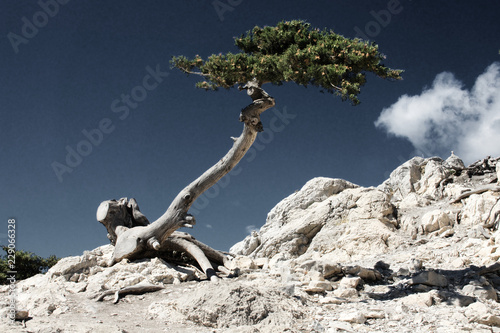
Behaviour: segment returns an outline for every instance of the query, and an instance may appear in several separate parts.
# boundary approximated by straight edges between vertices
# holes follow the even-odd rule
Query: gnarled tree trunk
[[[177,195],[163,215],[152,223],[140,212],[137,202],[133,199],[108,200],[101,203],[97,211],[97,220],[104,224],[108,231],[108,238],[115,247],[111,265],[126,258],[132,260],[140,258],[165,255],[170,251],[181,251],[190,255],[210,279],[217,279],[214,267],[224,265],[226,258],[224,254],[196,240],[191,236],[185,233],[174,232],[181,227],[192,227],[195,223],[195,218],[187,213],[195,200],[205,191],[215,184],[225,175],[232,170],[243,157],[254,142],[258,132],[264,130],[259,115],[266,110],[274,106],[274,100],[259,85],[255,80],[240,88],[246,89],[253,102],[241,111],[240,120],[244,123],[243,132],[238,138],[233,138],[234,142],[232,147],[224,157],[185,188]]]

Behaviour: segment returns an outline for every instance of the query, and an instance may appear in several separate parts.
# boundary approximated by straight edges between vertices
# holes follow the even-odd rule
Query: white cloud
[[[212,229],[214,227],[210,224],[205,224],[205,227],[209,229]]]
[[[402,95],[397,102],[382,111],[375,124],[378,128],[382,128],[390,134],[408,139],[418,151],[427,155],[436,155],[447,158],[452,150],[468,164],[487,155],[500,156],[500,63],[494,63],[488,67],[484,73],[478,76],[472,90],[464,89],[462,83],[455,78],[453,74],[444,72],[437,75],[431,87],[423,90],[422,94],[415,96]]]
[[[258,229],[255,225],[247,225],[245,228],[246,232],[249,234],[250,234],[254,231],[259,231],[259,227]]]

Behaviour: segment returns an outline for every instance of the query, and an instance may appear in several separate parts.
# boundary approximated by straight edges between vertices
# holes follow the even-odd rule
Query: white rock
[[[374,188],[361,188],[344,180],[327,178],[315,178],[305,184],[301,190],[284,199],[274,207],[268,215],[267,221],[258,233],[261,244],[251,254],[252,258],[272,258],[279,253],[283,261],[303,256],[310,258],[319,253],[329,253],[336,261],[342,260],[344,255],[362,257],[367,254],[384,253],[387,249],[387,240],[393,236],[397,222],[393,215],[393,207],[387,194]],[[241,248],[242,243],[239,243],[237,252],[242,253],[249,252]],[[271,260],[268,267],[272,267],[275,261]]]
[[[255,231],[251,231],[253,232],[243,240],[235,244],[231,247],[229,251],[231,254],[240,255],[250,255],[260,244],[260,240],[259,233]]]
[[[433,298],[431,292],[426,292],[428,293],[418,293],[409,295],[401,299],[401,300],[404,304],[408,306],[412,306],[429,307],[433,305]]]
[[[417,184],[415,184],[415,188],[417,193],[425,197],[429,197],[435,199],[440,199],[442,195],[443,188],[440,186],[442,181],[448,177],[452,172],[444,166],[444,161],[439,158],[430,158],[426,159],[426,163],[424,171],[421,178]]]
[[[254,262],[257,267],[267,269],[269,265],[269,259],[267,258],[257,258],[253,259]]]
[[[448,281],[446,277],[445,276],[434,271],[425,271],[417,275],[410,280],[410,284],[421,284],[425,285],[432,286],[444,287],[448,285]]]
[[[69,280],[73,275],[75,273],[84,271],[84,270],[97,265],[97,258],[93,257],[87,258],[83,256],[73,256],[60,259],[54,266],[49,269],[48,275],[52,277],[59,276],[65,276]]]
[[[364,313],[365,317],[368,319],[381,319],[386,318],[386,314],[384,310],[382,309],[370,309],[368,312]]]
[[[327,291],[331,291],[333,289],[332,284],[328,281],[322,281],[314,280],[309,282],[309,285],[304,290],[308,292],[319,293]]]
[[[500,327],[500,317],[492,313],[492,309],[485,304],[481,302],[477,302],[470,304],[467,308],[465,312],[465,316],[469,318],[470,321],[475,322],[486,325],[491,325],[495,326]]]
[[[429,200],[423,197],[416,193],[410,193],[402,199],[398,204],[398,208],[403,209],[409,209],[419,207],[424,207],[430,204]]]
[[[454,268],[460,268],[467,267],[469,264],[470,266],[470,260],[466,258],[462,258],[461,256],[461,258],[457,258],[452,261],[451,264]]]
[[[332,296],[325,296],[327,297],[320,298],[319,301],[322,304],[342,304],[347,302],[349,301],[345,298],[338,297]]]
[[[339,316],[338,320],[348,322],[350,323],[363,324],[366,322],[366,318],[363,313],[355,311],[353,312],[349,312],[341,313]]]
[[[461,224],[470,226],[481,225],[487,221],[490,216],[490,213],[497,202],[498,196],[491,192],[492,191],[488,191],[481,194],[474,194],[469,197],[465,200],[465,205],[462,210],[461,215]]]
[[[342,278],[339,284],[339,288],[357,288],[357,287],[362,281],[363,280],[359,277],[345,277],[343,278]]]
[[[311,240],[322,227],[325,222],[325,216],[329,215],[330,207],[329,198],[337,195],[347,189],[359,187],[342,179],[320,178],[313,178],[303,186],[301,190],[284,199],[273,208],[269,213],[265,224],[259,232],[261,245],[257,250],[252,253],[252,257],[264,257],[271,258],[278,253],[284,254],[288,259],[296,257],[302,254],[306,251]]]
[[[397,168],[391,173],[389,178],[382,184],[378,188],[383,191],[391,195],[391,196],[394,201],[400,201],[412,192],[415,192],[414,184],[420,180],[421,176],[421,166],[424,162],[424,159],[420,157],[414,157]]]
[[[496,301],[498,300],[496,291],[491,285],[487,284],[482,284],[478,282],[473,282],[463,287],[462,291],[464,295],[476,297],[480,299],[481,300],[492,300]]]
[[[357,289],[353,288],[340,288],[342,289],[337,289],[333,291],[334,295],[341,298],[349,298],[356,297],[358,296],[358,292]]]
[[[444,212],[440,210],[434,210],[427,213],[422,217],[420,226],[422,233],[426,234],[440,229],[444,227],[452,224],[452,223],[448,215]]]
[[[246,256],[238,255],[231,260],[226,263],[225,265],[228,269],[233,270],[237,268],[242,269],[255,269],[259,267],[254,263],[254,262],[252,258]]]
[[[460,171],[465,169],[465,166],[463,161],[457,156],[452,153],[451,156],[446,159],[445,164],[446,167],[452,169],[456,171]]]

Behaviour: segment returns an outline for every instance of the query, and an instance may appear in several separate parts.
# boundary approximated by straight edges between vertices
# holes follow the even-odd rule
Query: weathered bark
[[[97,212],[97,219],[104,224],[108,231],[108,237],[115,247],[113,257],[112,264],[126,258],[135,259],[149,256],[153,253],[174,249],[186,252],[196,260],[209,279],[216,278],[214,266],[223,265],[226,259],[223,254],[197,241],[191,236],[181,233],[172,234],[180,227],[192,227],[195,223],[195,218],[187,213],[195,200],[205,191],[215,184],[225,175],[232,170],[243,157],[254,142],[258,132],[264,130],[259,115],[266,110],[274,106],[274,99],[263,90],[256,81],[252,81],[239,89],[246,89],[253,102],[241,111],[240,121],[244,123],[242,134],[237,138],[233,138],[234,142],[232,147],[224,157],[181,191],[175,198],[162,216],[150,224],[146,217],[141,213],[135,200],[123,198],[119,200],[109,200],[101,203]]]
[[[106,296],[110,295],[114,295],[113,303],[118,303],[120,297],[129,294],[144,294],[144,293],[157,291],[163,289],[163,286],[155,285],[147,283],[140,283],[133,286],[126,287],[115,290],[108,290],[103,292],[97,297],[96,301],[103,301]]]
[[[470,191],[464,193],[460,195],[455,199],[451,200],[450,203],[451,204],[457,203],[466,198],[474,194],[479,194],[483,193],[487,191],[491,191],[496,192],[500,191],[500,186],[492,185],[486,185]]]

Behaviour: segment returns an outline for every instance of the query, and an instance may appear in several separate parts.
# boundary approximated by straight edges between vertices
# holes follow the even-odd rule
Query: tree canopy
[[[16,250],[12,256],[9,256],[13,251],[6,246],[0,246],[7,254],[0,256],[0,284],[7,284],[7,271],[16,271],[16,280],[22,280],[40,273],[44,273],[51,267],[57,263],[59,259],[54,254],[47,258],[44,258],[33,253],[21,250]]]
[[[220,87],[228,89],[255,80],[260,86],[266,83],[280,85],[287,81],[306,86],[311,85],[319,87],[328,92],[341,96],[342,100],[350,100],[354,105],[359,103],[358,95],[366,80],[366,73],[370,72],[381,78],[399,80],[403,71],[392,69],[380,63],[386,58],[378,49],[378,45],[372,42],[346,38],[329,30],[313,29],[309,23],[299,20],[279,22],[275,27],[267,26],[263,28],[257,26],[239,37],[235,38],[235,44],[243,52],[211,55],[204,61],[198,54],[192,59],[182,56],[172,57],[172,65],[189,74],[197,74],[204,77],[204,81],[197,83],[196,87],[215,90]]]

